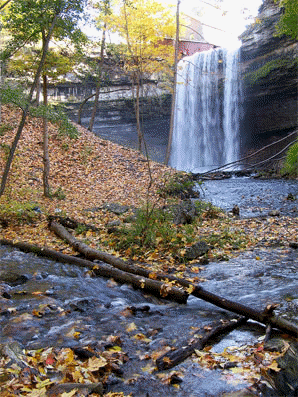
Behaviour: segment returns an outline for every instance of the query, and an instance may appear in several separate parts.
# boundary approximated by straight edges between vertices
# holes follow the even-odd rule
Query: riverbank
[[[205,239],[211,248],[206,256],[208,260],[223,259],[237,255],[238,252],[262,243],[269,245],[278,238],[279,245],[288,246],[291,241],[298,241],[297,231],[298,227],[297,217],[279,216],[267,216],[262,219],[239,219],[228,215],[207,204],[199,205],[199,217],[193,225],[166,224],[173,233],[158,234],[152,247],[142,247],[135,252],[130,249],[119,248],[119,234],[111,232],[111,225],[124,227],[129,215],[134,215],[134,210],[149,204],[154,207],[163,207],[174,204],[175,199],[163,197],[160,193],[176,171],[159,163],[149,161],[150,173],[146,159],[136,151],[97,137],[82,127],[76,126],[81,134],[77,140],[64,135],[59,135],[57,127],[50,124],[50,182],[52,194],[52,199],[43,197],[42,180],[42,123],[40,119],[29,118],[25,127],[10,174],[5,194],[0,200],[1,238],[16,241],[23,241],[58,250],[64,253],[74,253],[72,249],[54,235],[48,228],[48,217],[57,215],[95,226],[99,232],[80,230],[79,237],[94,248],[100,248],[112,254],[162,267],[163,271],[173,268],[185,269],[181,262],[181,251],[199,239]],[[20,114],[13,108],[5,106],[2,112],[3,125],[12,126],[0,137],[1,151],[1,166],[3,169],[7,145],[11,144]],[[127,207],[127,211],[110,211],[107,204],[116,203]],[[150,174],[153,180],[150,184]]]
[[[68,254],[78,254],[48,229],[48,216],[68,217],[82,223],[72,234],[91,247],[144,264],[153,272],[160,271],[202,283],[212,292],[261,309],[271,302],[279,302],[278,314],[296,321],[297,275],[298,217],[281,214],[242,219],[224,212],[206,202],[198,201],[198,213],[192,224],[176,224],[148,206],[149,219],[153,222],[137,223],[135,209],[150,201],[157,208],[167,209],[182,200],[164,196],[164,189],[175,171],[161,164],[150,161],[150,169],[153,181],[148,193],[150,180],[147,161],[135,151],[99,138],[82,128],[78,139],[60,136],[55,126],[50,125],[50,150],[52,199],[44,199],[42,192],[42,124],[40,120],[29,119],[19,146],[5,194],[0,200],[0,238],[37,244]],[[60,388],[58,393],[72,393],[84,383],[92,383],[90,387],[98,390],[94,395],[101,395],[102,385],[108,396],[118,397],[131,394],[139,397],[171,395],[179,397],[219,395],[258,383],[262,375],[271,365],[276,368],[276,356],[265,349],[263,342],[255,343],[258,337],[266,332],[264,328],[255,330],[252,326],[236,331],[224,343],[224,347],[233,346],[231,351],[210,352],[209,348],[178,366],[176,371],[156,373],[156,360],[158,356],[193,339],[203,326],[208,330],[213,322],[230,316],[226,312],[192,296],[186,305],[169,303],[111,280],[94,277],[85,269],[44,259],[9,248],[0,246],[1,276],[7,290],[1,292],[1,332],[2,366],[8,368],[1,379],[5,391],[8,381],[12,390],[28,395],[46,396],[51,386]],[[3,114],[5,124],[11,126],[0,139],[3,169],[5,149],[12,139],[19,117],[13,109],[5,108]],[[202,257],[187,261],[184,255],[189,247],[198,240],[205,240],[210,250]],[[125,247],[119,245],[131,236],[120,231],[139,230],[139,236],[144,232],[144,227],[153,232],[149,247],[147,240],[139,241],[138,236]],[[11,361],[9,354],[21,365],[25,363],[26,367],[10,371]],[[293,197],[293,206],[298,201]],[[83,226],[94,226],[94,230]]]
[[[52,195],[51,199],[43,197],[42,178],[43,163],[42,158],[42,120],[29,118],[24,129],[12,167],[4,196],[0,198],[2,224],[1,235],[5,238],[32,241],[58,249],[60,244],[47,228],[47,215],[54,215],[67,216],[81,222],[103,225],[111,220],[101,208],[106,202],[114,202],[139,208],[148,199],[155,203],[159,198],[157,192],[166,177],[174,171],[161,164],[150,162],[150,170],[152,178],[152,183],[148,192],[150,180],[146,159],[136,151],[99,138],[78,125],[79,139],[72,139],[64,135],[59,135],[57,127],[51,124],[49,128],[50,138],[49,148],[50,158],[50,183]],[[0,136],[1,152],[1,168],[3,169],[8,146],[12,141],[18,124],[19,114],[16,110],[10,107],[4,107],[2,112],[3,124],[7,126],[7,131]]]

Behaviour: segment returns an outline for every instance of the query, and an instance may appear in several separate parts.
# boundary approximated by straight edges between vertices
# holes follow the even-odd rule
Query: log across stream
[[[61,224],[54,220],[50,220],[49,227],[53,231],[63,240],[67,241],[70,245],[87,259],[105,261],[111,266],[106,265],[105,263],[95,264],[86,260],[78,258],[70,258],[66,255],[47,249],[40,248],[29,244],[15,243],[3,240],[0,243],[14,246],[21,249],[61,261],[68,264],[71,260],[78,265],[90,268],[97,276],[110,277],[122,283],[128,283],[132,285],[136,288],[142,289],[162,298],[173,300],[179,303],[186,303],[188,292],[196,297],[207,301],[219,307],[240,315],[248,319],[252,319],[265,325],[277,328],[298,338],[298,329],[297,325],[290,322],[280,316],[275,315],[274,310],[278,305],[269,304],[261,310],[257,310],[234,301],[219,296],[206,290],[199,285],[192,284],[186,280],[161,274],[154,275],[157,280],[150,279],[150,271],[135,265],[126,262],[121,259],[107,253],[90,248],[85,244],[76,239]],[[175,285],[167,283],[166,279],[176,283]]]
[[[0,316],[1,327],[0,338],[2,342],[12,337],[32,348],[49,344],[76,345],[90,342],[95,343],[109,335],[121,335],[124,350],[130,354],[131,359],[125,368],[125,379],[136,373],[140,373],[140,380],[131,385],[121,385],[120,389],[128,393],[133,392],[140,396],[146,395],[142,391],[145,386],[149,394],[157,397],[163,395],[182,396],[209,396],[210,384],[214,394],[235,389],[235,386],[226,383],[219,372],[206,373],[197,365],[188,360],[182,364],[186,371],[179,390],[160,384],[152,374],[142,370],[147,364],[136,355],[136,349],[140,355],[161,349],[168,344],[170,347],[186,345],[193,334],[193,329],[230,317],[227,312],[200,299],[190,296],[187,305],[167,302],[135,290],[126,285],[122,286],[101,278],[89,278],[85,268],[59,263],[36,257],[4,246],[0,246],[1,264],[1,274],[12,267],[14,272],[27,275],[28,279],[26,283],[12,287],[11,293],[12,299],[3,301],[2,310],[9,309],[12,313]],[[297,292],[297,250],[274,249],[266,250],[261,249],[241,254],[238,258],[218,264],[210,263],[204,271],[204,276],[208,281],[203,285],[204,289],[261,311],[269,303],[279,302],[281,306],[277,311],[282,314],[288,312],[295,302],[285,299]],[[256,324],[234,331],[221,342],[213,347],[218,350],[228,346],[254,343],[259,335],[264,335],[265,330]],[[147,341],[136,340],[134,336],[144,334]],[[134,306],[136,310],[126,316],[127,307]],[[133,322],[136,327],[135,331],[127,331]],[[72,336],[75,331],[80,333],[78,340]],[[40,313],[38,317],[33,314],[34,309]],[[113,390],[117,390],[117,385],[113,385]],[[41,294],[34,295],[33,291]],[[261,260],[256,260],[257,255]]]

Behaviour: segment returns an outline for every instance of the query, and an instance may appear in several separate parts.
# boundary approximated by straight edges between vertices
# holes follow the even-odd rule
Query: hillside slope
[[[138,152],[99,138],[85,129],[78,126],[80,137],[75,139],[59,135],[57,127],[49,125],[50,141],[50,184],[52,192],[58,196],[51,199],[43,198],[42,177],[43,164],[42,151],[42,123],[40,119],[29,118],[24,129],[11,170],[7,185],[5,194],[0,200],[0,210],[2,219],[6,218],[10,225],[9,229],[2,228],[2,236],[9,239],[22,238],[26,241],[35,241],[42,244],[42,236],[45,245],[50,244],[49,240],[56,240],[47,229],[46,215],[63,215],[86,223],[101,224],[110,220],[108,216],[103,217],[105,213],[99,209],[105,203],[114,202],[139,208],[146,201],[148,188],[150,180],[147,161]],[[20,115],[14,107],[3,107],[2,114],[2,125],[7,126],[0,137],[1,169],[4,167],[7,150],[13,139]],[[150,161],[151,172],[154,183],[150,189],[149,198],[154,202],[161,198],[155,193],[166,173],[172,172],[170,168]],[[33,224],[22,224],[21,217],[22,212],[33,208],[37,209],[38,228],[32,218]],[[17,212],[21,215],[15,218]],[[10,130],[8,126],[15,127]]]

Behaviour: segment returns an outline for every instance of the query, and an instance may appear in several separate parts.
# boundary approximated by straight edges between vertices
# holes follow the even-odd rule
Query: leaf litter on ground
[[[156,235],[154,247],[131,246],[125,249],[118,249],[119,235],[108,230],[107,225],[114,221],[123,222],[128,215],[135,216],[133,211],[118,216],[104,208],[106,203],[117,203],[135,209],[148,204],[148,200],[156,207],[163,207],[174,202],[160,197],[159,191],[176,171],[169,167],[150,161],[150,169],[153,181],[149,190],[150,181],[147,160],[138,152],[99,138],[82,127],[77,126],[81,137],[75,139],[59,134],[57,128],[50,124],[50,184],[53,195],[51,199],[43,197],[42,178],[42,124],[39,119],[28,118],[10,173],[5,194],[0,199],[0,238],[16,241],[23,241],[58,250],[67,254],[74,254],[74,250],[60,240],[49,230],[47,216],[54,215],[68,217],[84,224],[93,224],[99,231],[84,230],[75,235],[94,248],[99,248],[125,259],[132,259],[151,269],[153,279],[156,272],[174,273],[179,277],[187,277],[193,282],[205,281],[199,277],[201,266],[198,260],[184,261],[185,248],[198,239],[205,239],[211,248],[206,256],[208,260],[225,260],[241,251],[258,246],[268,247],[278,244],[287,248],[290,241],[297,241],[298,219],[283,216],[260,219],[232,219],[220,211],[210,211],[207,205],[192,227],[170,224],[173,233],[168,240],[162,235]],[[82,362],[74,356],[70,349],[51,348],[25,352],[28,362],[28,372],[1,356],[0,384],[1,390],[7,390],[3,396],[21,395],[42,396],[52,384],[53,380],[61,382],[69,381],[90,382],[98,381],[93,372],[109,368],[114,357],[103,355],[90,361]],[[264,353],[259,347],[246,346],[216,354],[209,351],[197,352],[196,361],[205,368],[218,367],[234,375],[239,373],[246,379],[258,379],[263,369],[270,368],[277,371],[274,353]],[[20,114],[16,109],[10,106],[2,106],[2,122],[15,128],[0,137],[1,169],[5,163],[6,149],[12,142]],[[165,375],[165,382],[171,383],[174,377],[183,376],[175,372]],[[136,334],[135,343],[144,339],[141,334]],[[123,393],[109,393],[105,396],[123,396]],[[261,367],[256,364],[256,352],[262,363]],[[236,367],[224,368],[230,362],[236,363]],[[116,352],[119,365],[123,353]],[[38,369],[39,375],[31,371],[32,367]],[[152,356],[153,361],[159,355],[156,351]],[[155,364],[147,364],[151,372]],[[135,330],[132,324],[127,332]],[[42,315],[42,310],[32,315]]]

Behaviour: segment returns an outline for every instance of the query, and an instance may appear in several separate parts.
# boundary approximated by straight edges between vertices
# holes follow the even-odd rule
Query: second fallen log
[[[164,370],[172,368],[182,362],[187,358],[193,354],[197,350],[202,350],[211,339],[231,331],[242,325],[246,323],[247,319],[244,317],[240,317],[236,319],[228,320],[223,321],[215,326],[200,339],[194,341],[194,342],[175,350],[169,352],[160,357],[156,361],[156,363],[158,370]]]
[[[219,307],[237,314],[254,320],[266,325],[271,324],[270,325],[294,336],[298,338],[298,329],[297,325],[290,322],[280,316],[276,316],[274,313],[274,307],[268,306],[273,310],[268,310],[266,309],[262,311],[249,307],[240,303],[232,301],[217,295],[202,288],[201,286],[193,284],[187,280],[174,277],[170,275],[160,274],[155,274],[156,279],[163,280],[167,279],[171,282],[184,288],[191,294],[196,297],[211,303]],[[98,259],[108,263],[115,267],[124,271],[130,274],[135,274],[145,278],[150,278],[150,271],[144,268],[138,267],[110,254],[93,249],[78,240],[67,231],[63,226],[53,220],[50,224],[50,228],[61,238],[65,240],[76,250],[85,256],[89,259]]]
[[[38,255],[65,263],[69,263],[88,268],[97,276],[109,278],[112,278],[116,281],[133,285],[136,288],[150,293],[158,297],[178,302],[183,304],[187,303],[188,294],[184,290],[167,283],[128,273],[105,263],[96,264],[90,261],[83,259],[63,254],[54,250],[22,242],[14,242],[5,239],[0,240],[0,244],[7,245],[20,249],[26,252],[32,252]]]

